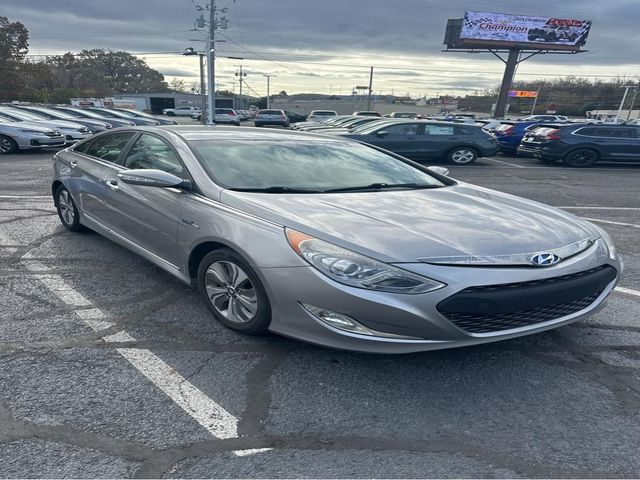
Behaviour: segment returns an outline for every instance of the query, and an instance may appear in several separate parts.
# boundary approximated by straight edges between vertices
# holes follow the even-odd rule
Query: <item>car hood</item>
[[[36,121],[29,120],[29,123],[42,125],[48,127],[52,127],[56,129],[63,129],[67,130],[71,129],[76,130],[86,128],[85,125],[80,124],[69,121],[59,120],[52,120],[46,119],[48,120],[40,120]]]
[[[54,131],[54,129],[43,125],[38,123],[34,123],[27,121],[21,121],[19,122],[15,122],[5,123],[0,124],[0,128],[1,128],[7,132],[9,128],[13,131],[27,130],[42,133],[46,133]]]
[[[411,190],[325,194],[263,194],[223,191],[222,202],[263,218],[387,262],[412,262],[425,257],[512,255],[539,252],[558,248],[599,235],[593,226],[577,217],[558,209],[507,194],[465,184],[427,190]]]

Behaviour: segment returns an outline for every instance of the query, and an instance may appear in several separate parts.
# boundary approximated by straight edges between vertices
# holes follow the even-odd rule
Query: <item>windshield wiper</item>
[[[235,191],[244,192],[267,193],[323,193],[325,190],[299,188],[282,186],[268,186],[270,187],[258,188],[232,188],[231,190]]]
[[[377,190],[400,188],[421,189],[441,188],[441,185],[437,185],[418,183],[399,183],[395,184],[379,183],[374,183],[364,186],[358,186],[327,189],[322,192],[332,193],[356,191]]]

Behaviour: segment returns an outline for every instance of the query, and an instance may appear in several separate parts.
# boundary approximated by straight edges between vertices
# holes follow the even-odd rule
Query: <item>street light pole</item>
[[[638,86],[637,85],[634,89],[634,94],[632,98],[630,107],[629,108],[626,120],[629,121],[631,116],[632,111],[635,105],[635,102],[637,97],[638,91],[640,87]]]
[[[263,76],[267,78],[267,109],[270,109],[270,79],[272,76],[273,75],[264,74]]]
[[[198,55],[199,57],[200,88],[201,102],[202,113],[201,116],[201,123],[205,125],[205,111],[206,95],[205,90],[204,67],[204,58],[205,54],[198,52],[197,53],[193,47],[187,47],[182,55],[189,56]]]
[[[211,0],[209,8],[209,33],[207,49],[208,84],[207,124],[215,125],[215,49],[215,32],[217,25],[215,0]]]

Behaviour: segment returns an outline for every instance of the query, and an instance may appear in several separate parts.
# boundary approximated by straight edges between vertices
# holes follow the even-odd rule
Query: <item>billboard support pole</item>
[[[536,97],[534,99],[533,105],[531,110],[530,115],[534,115],[534,113],[539,95],[540,91],[540,87],[539,86],[536,93]]]
[[[496,103],[495,118],[499,119],[505,117],[509,91],[511,88],[516,69],[518,62],[518,58],[520,53],[520,49],[509,49],[508,57],[505,63],[506,64],[498,98]]]

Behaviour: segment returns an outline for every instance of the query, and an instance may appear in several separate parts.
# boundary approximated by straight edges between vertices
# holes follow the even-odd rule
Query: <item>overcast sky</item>
[[[498,86],[503,69],[503,64],[489,53],[441,53],[447,18],[461,18],[466,10],[594,20],[586,48],[589,52],[576,55],[543,55],[522,63],[518,68],[516,79],[532,79],[570,74],[595,78],[622,76],[637,78],[640,74],[640,0],[618,0],[606,2],[599,0],[538,0],[526,3],[512,0],[215,0],[218,8],[228,7],[229,30],[220,31],[217,55],[245,58],[241,60],[217,58],[217,88],[237,89],[235,72],[241,63],[248,74],[246,80],[248,93],[266,94],[266,74],[271,74],[272,93],[285,89],[288,93],[311,92],[344,94],[357,85],[368,85],[369,66],[374,66],[374,92],[433,96],[437,93],[471,93]],[[53,54],[90,48],[119,49],[137,53],[169,79],[177,77],[191,84],[198,79],[198,58],[178,55],[188,45],[203,50],[202,33],[190,31],[197,16],[196,5],[205,5],[206,1],[180,0],[1,0],[0,14],[24,23],[30,31],[30,54]]]

